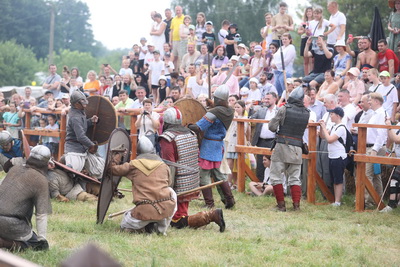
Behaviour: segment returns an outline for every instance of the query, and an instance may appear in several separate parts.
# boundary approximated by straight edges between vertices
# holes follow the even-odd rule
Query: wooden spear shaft
[[[203,186],[177,194],[178,197],[181,196],[196,192],[201,190],[215,186],[223,183],[225,181],[219,181],[217,182],[216,182]],[[133,208],[121,211],[115,213],[109,214],[108,219],[110,219],[114,217],[116,217],[125,213],[128,211],[129,211]],[[120,189],[117,190],[123,191],[127,191],[131,192],[131,190],[125,189],[122,190]]]

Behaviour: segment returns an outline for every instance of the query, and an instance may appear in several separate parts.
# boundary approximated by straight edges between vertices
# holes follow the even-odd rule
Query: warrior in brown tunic
[[[121,165],[114,165],[111,169],[113,175],[121,176],[125,176],[132,181],[132,185],[133,201],[136,206],[131,210],[125,213],[121,223],[121,229],[128,232],[151,232],[155,231],[165,235],[172,218],[176,210],[176,192],[169,186],[170,182],[170,172],[169,168],[155,152],[154,147],[150,140],[146,137],[140,137],[137,150],[139,154],[136,159]],[[113,162],[120,162],[119,155],[115,155]]]

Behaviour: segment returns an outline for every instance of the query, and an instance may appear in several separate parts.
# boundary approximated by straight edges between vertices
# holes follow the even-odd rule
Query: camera
[[[241,36],[239,35],[241,34],[236,34],[234,37],[234,41],[239,42],[243,41],[242,40]]]
[[[143,115],[148,115],[150,114],[146,111],[143,111]]]
[[[106,67],[110,64],[104,64],[103,63],[104,67]]]
[[[267,73],[267,80],[272,80],[274,76],[274,74],[272,73]]]

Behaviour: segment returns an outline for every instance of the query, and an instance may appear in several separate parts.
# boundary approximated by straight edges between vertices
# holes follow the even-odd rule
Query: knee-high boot
[[[234,204],[235,206],[235,201],[233,196],[232,193],[231,189],[228,182],[226,181],[225,181],[221,184],[220,185],[221,189],[225,197],[225,208],[228,209],[233,208]]]
[[[215,222],[220,228],[220,232],[224,232],[225,228],[225,222],[223,216],[223,211],[220,209],[215,209],[217,210],[203,211],[193,215],[188,216],[188,226],[194,228],[196,228],[207,225],[211,222]]]
[[[298,185],[293,185],[289,188],[291,188],[291,192],[293,204],[294,210],[300,210],[300,206],[301,192],[301,187]]]
[[[207,189],[203,189],[202,192],[205,202],[206,207],[211,209],[212,208],[214,207],[214,201],[213,197],[212,188],[205,188]]]

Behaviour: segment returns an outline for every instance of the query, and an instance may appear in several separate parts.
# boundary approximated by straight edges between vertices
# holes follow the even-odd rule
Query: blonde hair
[[[372,99],[378,100],[381,104],[382,105],[384,101],[382,96],[381,94],[376,92],[373,92],[369,94],[369,97]]]
[[[322,15],[318,23],[318,29],[321,29],[323,25],[323,21],[324,19]],[[322,8],[316,8],[312,11],[319,14],[323,14],[323,12]]]

